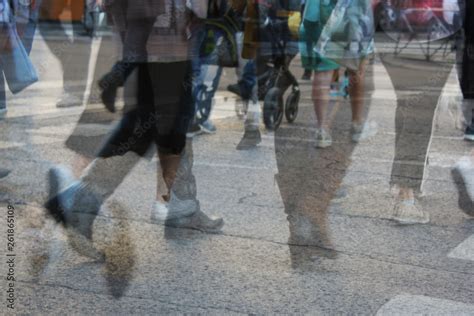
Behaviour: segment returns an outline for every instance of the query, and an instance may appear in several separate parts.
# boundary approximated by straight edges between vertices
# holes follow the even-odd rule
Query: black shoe
[[[227,86],[227,90],[239,96],[242,96],[242,92],[241,91],[240,86],[237,82],[236,84],[231,84]]]
[[[465,131],[464,138],[465,140],[474,141],[474,125],[470,125],[472,126],[467,126]]]
[[[106,75],[101,79],[99,80],[98,85],[101,90],[102,90],[101,95],[101,99],[107,110],[111,112],[111,113],[115,113],[116,109],[115,108],[115,104],[117,92],[118,87],[112,83],[110,82],[109,77],[110,76]]]
[[[187,137],[193,137],[201,134],[204,133],[204,132],[199,124],[195,123],[194,123],[188,128]]]
[[[256,130],[246,130],[241,140],[237,146],[237,150],[248,150],[256,147],[261,141],[261,136],[260,132],[257,128]]]

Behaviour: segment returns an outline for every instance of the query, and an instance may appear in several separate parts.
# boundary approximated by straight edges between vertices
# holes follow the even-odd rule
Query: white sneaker
[[[396,205],[394,209],[393,215],[391,219],[401,224],[407,225],[410,224],[425,224],[429,223],[430,219],[429,213],[417,207],[414,200],[409,200],[407,201],[399,201]]]
[[[368,122],[361,124],[352,123],[351,133],[352,135],[352,141],[356,143],[367,139],[372,137],[376,135],[378,130],[378,126],[376,122],[370,121],[372,122]]]
[[[316,130],[316,142],[315,146],[318,148],[324,148],[328,147],[332,145],[332,139],[330,135],[325,129],[321,128]]]
[[[194,200],[181,200],[171,191],[170,202],[164,203],[156,200],[154,207],[152,211],[151,218],[152,221],[162,221],[180,218],[190,216],[196,212],[198,208],[197,202]]]
[[[80,97],[68,92],[64,92],[58,100],[56,106],[58,108],[63,108],[70,107],[81,106],[83,105],[83,101]]]

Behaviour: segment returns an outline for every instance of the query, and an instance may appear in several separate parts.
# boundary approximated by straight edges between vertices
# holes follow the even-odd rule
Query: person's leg
[[[474,150],[472,150],[469,156],[464,156],[457,162],[452,170],[452,176],[456,186],[458,190],[458,204],[460,209],[468,215],[474,216]]]
[[[4,118],[7,112],[6,101],[6,84],[2,68],[0,64],[0,120]]]
[[[332,141],[331,137],[328,131],[329,127],[327,121],[327,109],[329,104],[330,94],[330,85],[332,77],[333,69],[328,71],[316,71],[313,78],[312,89],[312,97],[314,109],[316,116],[317,121],[316,132],[316,142],[315,146],[319,148],[324,148],[332,145]]]
[[[80,21],[82,10],[81,6],[77,5],[77,1],[71,3],[71,18],[72,36],[64,29],[65,38],[55,45],[58,50],[56,53],[61,62],[63,70],[63,93],[57,103],[57,107],[61,107],[82,106],[87,85],[89,63],[91,52],[92,38],[83,36],[83,27]]]
[[[91,164],[85,169],[77,182],[72,175],[60,168],[52,168],[49,175],[50,196],[45,206],[49,212],[59,223],[72,228],[87,239],[91,239],[92,231],[92,225],[95,218],[105,200],[110,197],[132,168],[147,151],[150,146],[153,135],[151,125],[147,120],[153,117],[150,110],[153,106],[153,94],[146,65],[140,65],[139,68],[137,85],[138,89],[138,107],[125,114],[117,128],[113,131],[105,144]]]
[[[247,102],[247,113],[246,118],[244,124],[244,134],[241,140],[237,146],[237,150],[246,150],[254,148],[261,142],[261,135],[259,130],[260,116],[261,111],[259,101],[258,80],[257,82],[258,67],[262,67],[262,60],[258,59],[248,63],[247,62],[248,67],[245,75],[255,79],[252,80],[254,83],[249,92],[249,98],[244,102]]]
[[[467,36],[465,36],[458,41],[458,73],[460,80],[460,84],[463,95],[463,102],[462,107],[466,126],[464,138],[470,141],[474,141],[474,54],[472,51],[472,47],[474,47],[474,37],[471,33],[469,37],[469,31],[466,30]]]
[[[244,65],[242,73],[238,83],[240,88],[241,93],[241,97],[246,100],[250,99],[253,87],[257,84],[256,69],[255,61],[253,60],[244,60]]]
[[[318,39],[321,30],[318,26],[318,23],[308,21],[304,19],[303,23],[304,31],[303,33],[306,56],[303,57],[307,59],[308,68],[306,68],[302,77],[303,80],[310,80],[312,72],[311,68],[314,64],[313,58],[314,54],[313,50],[314,46]]]
[[[363,124],[364,120],[363,114],[364,110],[364,88],[365,70],[366,62],[363,62],[360,67],[359,71],[353,71],[349,70],[349,93],[351,102],[352,118],[352,123],[360,125]]]
[[[435,61],[415,60],[401,56],[395,56],[391,54],[385,54],[380,56],[394,86],[397,97],[397,105],[395,121],[396,134],[395,147],[395,155],[392,168],[391,185],[398,188],[399,192],[393,218],[400,223],[429,223],[429,214],[417,206],[415,198],[420,193],[425,170],[428,150],[432,132],[433,120],[438,101],[453,64],[449,61]]]
[[[223,219],[211,219],[201,211],[197,197],[196,182],[192,172],[193,161],[191,138],[187,140],[186,135],[188,128],[194,117],[194,105],[192,93],[192,65],[187,62],[154,64],[150,69],[153,80],[153,87],[155,94],[155,115],[157,119],[154,132],[155,141],[158,149],[160,166],[163,174],[158,176],[157,199],[152,214],[152,219],[158,221],[165,221],[165,225],[169,226],[195,229],[207,231],[219,231],[223,225]],[[163,195],[160,186],[161,177],[166,186],[166,191]]]
[[[99,80],[98,85],[102,90],[101,97],[104,104],[110,112],[115,112],[115,102],[117,89],[123,85],[135,68],[136,62],[146,62],[147,58],[147,42],[153,28],[155,19],[147,18],[140,20],[128,20],[127,30],[121,34],[123,43],[123,59],[115,63],[110,72],[106,74]]]
[[[351,120],[351,127],[352,141],[356,143],[364,139],[366,139],[376,134],[377,130],[377,125],[373,122],[369,123],[365,122],[364,111],[364,96],[366,92],[365,82],[366,71],[368,60],[364,60],[360,65],[359,71],[348,70],[349,78],[349,92],[351,104],[352,117]]]

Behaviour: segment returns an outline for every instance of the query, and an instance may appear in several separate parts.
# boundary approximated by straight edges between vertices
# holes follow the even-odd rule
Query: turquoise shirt
[[[304,19],[311,22],[319,22],[320,20],[320,0],[310,0],[305,4]]]

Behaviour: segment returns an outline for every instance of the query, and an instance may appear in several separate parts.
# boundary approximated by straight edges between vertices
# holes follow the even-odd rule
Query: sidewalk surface
[[[294,124],[283,123],[277,133],[263,132],[263,142],[254,150],[238,152],[235,148],[243,133],[243,122],[236,117],[234,108],[239,101],[224,89],[236,79],[234,69],[226,69],[216,98],[213,118],[218,130],[216,134],[194,137],[194,170],[201,207],[207,213],[224,217],[225,225],[221,234],[207,234],[191,230],[170,228],[151,223],[150,214],[155,195],[157,159],[144,160],[137,165],[102,209],[94,225],[94,244],[107,255],[106,263],[97,263],[79,255],[68,245],[64,230],[54,225],[41,206],[47,195],[47,170],[55,164],[74,165],[74,153],[65,147],[65,141],[74,129],[85,106],[57,109],[55,104],[62,91],[62,70],[57,58],[52,54],[42,36],[38,34],[32,53],[33,62],[38,65],[40,81],[20,94],[8,97],[8,115],[0,123],[0,167],[12,170],[11,174],[0,181],[0,207],[6,215],[9,204],[15,208],[15,314],[63,315],[76,314],[90,315],[169,314],[356,314],[401,315],[415,314],[474,315],[474,221],[459,209],[457,189],[451,177],[451,167],[473,149],[472,144],[463,141],[459,122],[461,98],[454,66],[437,106],[420,204],[431,215],[431,223],[424,225],[400,226],[388,220],[394,207],[394,196],[389,184],[395,143],[394,123],[396,96],[386,70],[377,57],[373,66],[374,91],[366,101],[369,121],[378,123],[378,133],[373,137],[354,146],[350,140],[350,105],[347,99],[333,99],[330,110],[337,133],[332,149],[323,153],[314,147],[315,120],[311,99],[311,83],[301,82],[302,97],[298,117]],[[307,191],[306,181],[312,180],[322,188],[306,201],[309,205],[328,205],[324,211],[287,213],[289,195]],[[97,124],[84,129],[85,136],[103,137],[112,126]],[[8,265],[2,263],[2,312],[6,311]],[[306,178],[289,184],[295,177],[288,173],[307,163],[311,165]],[[292,64],[292,70],[299,79],[303,73],[297,57]],[[95,63],[93,59],[89,64],[88,88],[91,84]],[[97,102],[88,107],[100,114],[104,108]],[[91,47],[92,56],[98,52],[99,39],[95,39]],[[5,233],[7,227],[7,215],[1,217],[0,226]],[[7,240],[5,236],[1,252],[7,258]],[[79,79],[76,87],[85,88]],[[76,45],[87,45],[86,39]],[[65,41],[54,36],[52,40]]]

